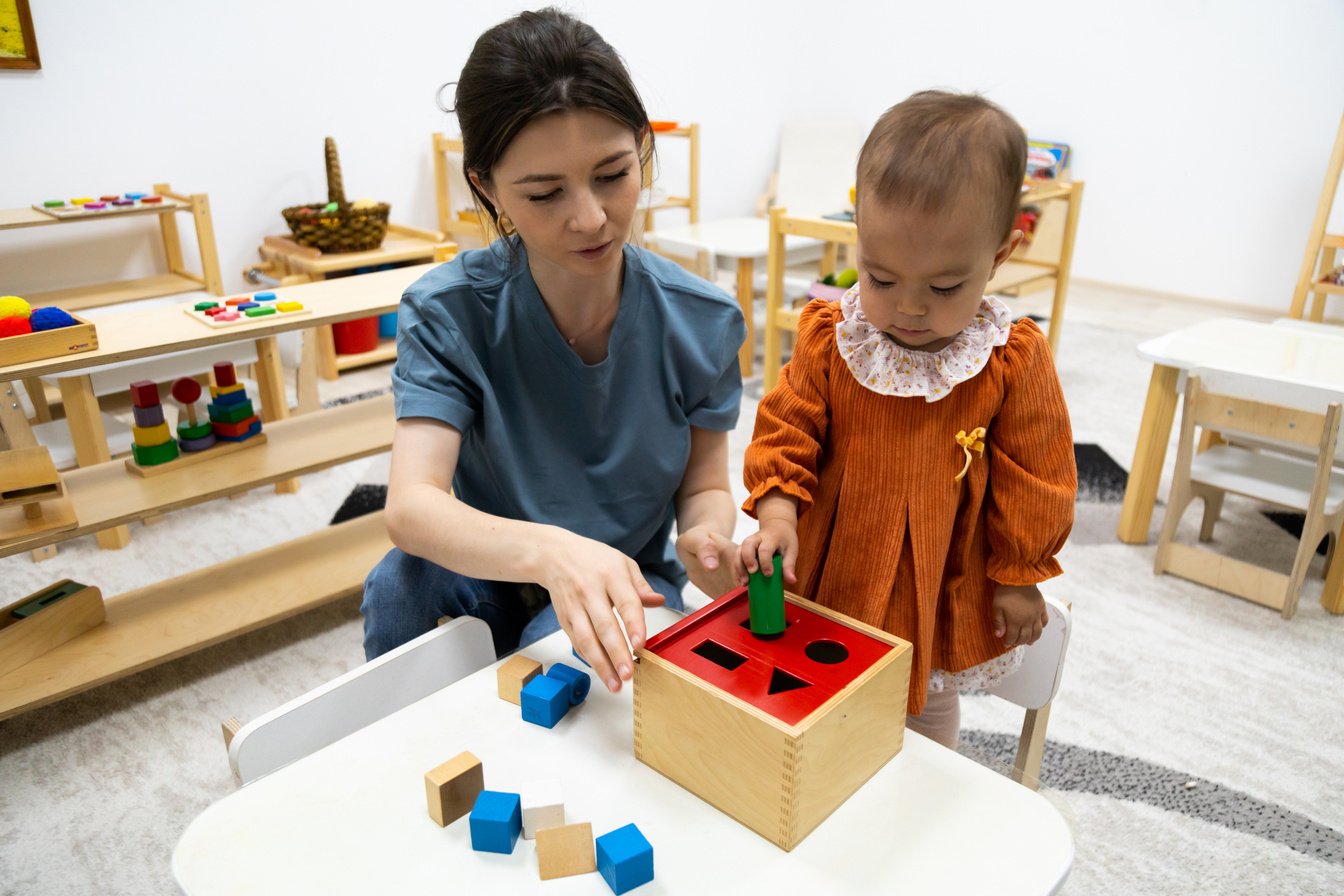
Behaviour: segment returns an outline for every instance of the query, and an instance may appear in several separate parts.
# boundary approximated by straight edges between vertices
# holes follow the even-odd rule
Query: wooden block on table
[[[537,832],[536,847],[540,879],[545,880],[593,872],[597,868],[591,823],[584,822],[564,826],[545,828]]]
[[[463,752],[425,774],[425,784],[429,816],[442,828],[470,812],[479,794],[484,790],[483,777],[483,767],[479,759],[469,752]]]
[[[564,826],[565,814],[562,789],[558,780],[546,779],[526,783],[520,790],[523,831],[523,839],[535,839],[538,831],[545,828]]]
[[[101,593],[97,587],[81,585],[66,579],[0,609],[0,675],[4,675],[104,621],[105,609]],[[33,602],[52,601],[34,611]]]
[[[497,668],[498,694],[500,698],[516,705],[521,705],[521,690],[531,680],[542,673],[542,663],[521,654],[515,654]]]

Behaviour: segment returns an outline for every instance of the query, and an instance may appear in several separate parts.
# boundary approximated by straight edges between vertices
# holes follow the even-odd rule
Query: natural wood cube
[[[535,839],[538,830],[545,828],[564,826],[565,814],[562,789],[558,780],[547,779],[525,783],[521,790],[521,801],[523,832],[524,839]]]
[[[542,673],[542,663],[521,654],[515,654],[497,668],[498,692],[500,698],[521,706],[521,690],[531,680]]]
[[[463,752],[425,774],[426,795],[429,815],[440,827],[445,826],[470,812],[478,795],[484,790],[483,767],[479,759],[469,752]]]
[[[634,685],[635,757],[782,848],[791,850],[902,748],[912,647],[899,638],[793,595],[787,595],[785,634],[766,640],[750,633],[747,588],[738,588],[648,640],[639,652]]]
[[[584,822],[558,827],[544,828],[538,831],[536,837],[536,848],[540,878],[544,880],[593,872],[596,868],[595,848],[591,824]]]

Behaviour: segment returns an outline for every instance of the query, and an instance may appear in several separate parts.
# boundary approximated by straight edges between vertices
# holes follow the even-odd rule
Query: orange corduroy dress
[[[796,569],[801,595],[910,641],[914,647],[908,712],[922,713],[931,669],[956,673],[1008,652],[993,630],[992,600],[995,584],[1033,585],[1062,572],[1055,558],[1071,529],[1077,480],[1068,412],[1046,339],[1029,319],[1013,325],[1006,344],[994,348],[984,369],[937,401],[879,394],[858,383],[835,345],[840,303],[814,301],[803,311],[795,352],[775,388],[762,400],[744,466],[746,512],[754,516],[756,502],[775,488],[798,499],[800,551]],[[984,426],[983,453],[973,452],[965,477],[955,480],[968,455],[956,436]]]

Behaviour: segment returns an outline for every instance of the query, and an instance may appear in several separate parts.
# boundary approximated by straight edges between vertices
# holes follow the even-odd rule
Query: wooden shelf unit
[[[1344,114],[1342,116],[1328,165],[1325,179],[1314,219],[1309,234],[1308,243],[1289,311],[1289,317],[1300,319],[1309,314],[1309,320],[1323,322],[1327,295],[1344,295],[1344,286],[1327,280],[1339,262],[1340,251],[1344,249],[1344,233],[1329,233],[1327,229],[1344,169]],[[1309,312],[1305,306],[1310,295],[1312,302]]]
[[[143,208],[113,214],[84,217],[58,218],[31,208],[0,210],[0,231],[35,227],[85,225],[98,221],[130,219],[152,215],[157,217],[168,272],[135,279],[92,284],[26,294],[24,298],[33,306],[55,305],[69,311],[197,291],[205,291],[218,296],[224,294],[208,197],[205,193],[185,195],[173,192],[169,183],[154,184],[154,193],[174,201],[161,208]],[[200,274],[187,270],[176,216],[180,213],[191,214],[195,226],[200,266]]]
[[[688,166],[686,195],[668,195],[661,203],[644,208],[643,233],[654,232],[654,214],[661,210],[681,208],[687,210],[689,216],[688,223],[694,224],[699,222],[700,198],[700,126],[697,122],[654,133],[655,147],[659,140],[666,138],[685,139],[688,145]],[[642,186],[647,189],[652,188],[653,180],[652,160],[642,168]]]
[[[358,593],[368,572],[390,547],[381,513],[372,514],[106,600],[106,622],[0,677],[0,720],[169,660],[333,600]],[[389,450],[394,426],[392,396],[383,396],[268,424],[268,443],[145,479],[133,475],[117,460],[71,471],[63,479],[79,520],[77,528],[0,544],[0,557],[222,497]]]
[[[1058,253],[1052,257],[1040,258],[1020,251],[1003,264],[986,288],[987,293],[1008,291],[1048,281],[1053,282],[1054,292],[1047,337],[1052,350],[1057,352],[1070,276],[1077,224],[1084,184],[1081,180],[1067,182],[1049,181],[1033,186],[1022,194],[1021,205],[1060,201],[1068,203]],[[773,387],[782,364],[782,339],[784,334],[796,332],[802,308],[786,305],[784,298],[784,238],[789,235],[821,239],[831,245],[852,246],[857,242],[857,227],[851,222],[829,219],[788,215],[786,209],[771,209],[766,309],[763,386],[767,391]]]
[[[447,260],[456,254],[457,246],[444,232],[421,229],[389,222],[384,242],[379,248],[362,252],[324,253],[314,248],[300,245],[288,236],[266,236],[258,250],[263,263],[255,269],[278,279],[283,287],[341,276],[360,268],[407,265],[419,262]],[[341,371],[394,360],[396,356],[395,339],[383,339],[373,351],[343,355],[337,354],[330,325],[318,328],[317,343],[318,375],[327,381],[336,380]]]

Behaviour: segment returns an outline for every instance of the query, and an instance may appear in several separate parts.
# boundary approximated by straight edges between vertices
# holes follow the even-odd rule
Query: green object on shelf
[[[194,307],[194,311],[203,311],[212,308],[218,307],[219,303],[215,301],[203,301],[195,303]]]
[[[245,400],[233,405],[221,405],[217,403],[212,403],[207,406],[208,413],[210,421],[221,423],[238,423],[248,419],[256,414],[251,400]]]
[[[202,438],[213,433],[213,429],[208,420],[199,422],[193,426],[189,421],[180,421],[177,428],[178,438],[184,440],[194,440]]]
[[[246,309],[244,313],[249,317],[259,317],[276,313],[276,307],[269,305],[260,305],[259,307]]]
[[[748,591],[750,632],[759,637],[775,637],[784,633],[786,626],[782,563],[782,556],[777,553],[773,559],[774,575],[766,576],[759,570],[749,574]]]
[[[27,618],[64,598],[86,588],[85,584],[69,581],[51,588],[35,596],[12,610],[10,615],[14,618],[21,619]]]
[[[179,455],[177,441],[170,439],[166,442],[152,446],[145,446],[133,443],[131,447],[134,460],[140,466],[153,466],[176,459]]]

